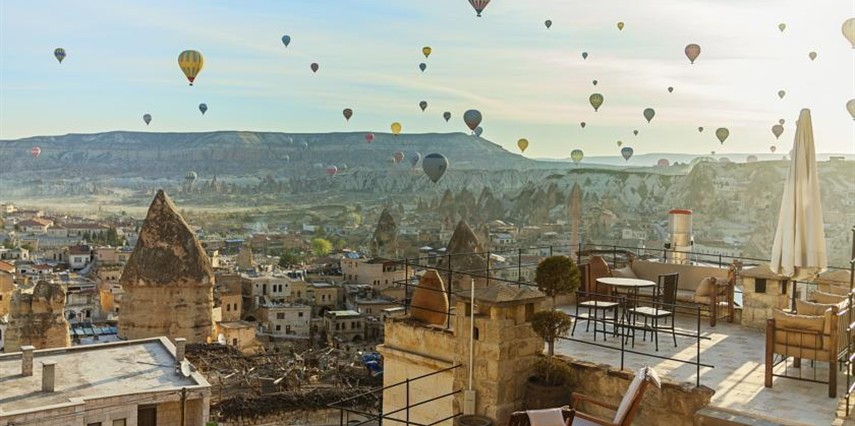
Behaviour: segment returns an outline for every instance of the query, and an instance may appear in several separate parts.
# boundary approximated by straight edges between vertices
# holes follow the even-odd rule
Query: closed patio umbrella
[[[800,275],[811,272],[818,272],[826,268],[827,260],[823,224],[823,220],[811,117],[809,109],[802,109],[798,121],[791,157],[791,162],[785,186],[772,250],[771,265],[772,271],[790,277],[797,273],[796,267]]]

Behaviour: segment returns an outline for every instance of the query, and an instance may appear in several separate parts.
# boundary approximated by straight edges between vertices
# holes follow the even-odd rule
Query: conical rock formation
[[[477,236],[465,221],[461,220],[452,235],[446,249],[446,256],[440,258],[438,265],[443,268],[451,268],[451,278],[450,283],[452,292],[469,288],[473,278],[477,289],[486,286],[487,260]]]
[[[166,194],[159,189],[149,209],[136,246],[125,268],[120,281],[125,292],[119,319],[119,336],[124,339],[135,339],[159,336],[166,336],[172,339],[182,337],[193,343],[203,343],[211,336],[214,276],[210,261],[198,240]]]
[[[372,254],[375,256],[390,259],[395,259],[398,257],[397,248],[397,241],[398,231],[396,223],[388,208],[382,211],[376,228],[371,241]]]

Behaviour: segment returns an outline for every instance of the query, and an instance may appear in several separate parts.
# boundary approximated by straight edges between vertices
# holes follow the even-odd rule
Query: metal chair
[[[601,256],[592,256],[587,264],[582,265],[582,270],[585,286],[585,292],[576,292],[580,299],[584,296],[588,300],[582,301],[577,299],[576,308],[576,319],[571,330],[571,337],[575,332],[575,328],[580,318],[585,319],[586,323],[586,332],[589,331],[590,321],[594,321],[594,341],[598,332],[598,324],[603,323],[603,337],[606,341],[606,328],[607,316],[608,312],[613,312],[613,335],[617,334],[618,313],[620,305],[611,294],[611,287],[597,283],[597,278],[607,277],[611,276],[609,266]],[[580,308],[586,309],[587,313],[579,313]]]
[[[627,310],[632,332],[629,337],[633,339],[633,347],[634,345],[635,325],[639,317],[644,318],[643,333],[643,340],[646,341],[646,336],[649,331],[655,343],[655,350],[658,351],[658,332],[660,328],[659,321],[663,319],[666,320],[666,324],[670,323],[670,329],[675,347],[677,347],[676,335],[674,321],[676,297],[679,275],[678,273],[672,273],[659,275],[657,284],[654,288],[654,294],[653,301],[650,306],[644,306],[634,307]]]

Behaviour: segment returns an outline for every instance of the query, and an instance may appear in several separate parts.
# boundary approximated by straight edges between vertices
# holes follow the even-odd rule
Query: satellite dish
[[[190,376],[192,372],[190,363],[186,360],[182,360],[180,366],[181,374],[186,377]]]
[[[220,345],[226,345],[227,343],[227,341],[225,336],[223,333],[219,333],[217,340]]]

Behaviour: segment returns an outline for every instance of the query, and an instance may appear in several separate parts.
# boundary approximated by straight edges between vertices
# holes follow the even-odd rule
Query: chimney
[[[178,365],[184,360],[186,344],[186,338],[175,338],[176,347],[175,360],[176,365]]]
[[[54,392],[55,384],[55,369],[56,361],[43,361],[42,364],[43,368],[42,379],[42,392]]]
[[[22,376],[33,376],[33,354],[35,347],[31,345],[21,346],[22,356]]]

